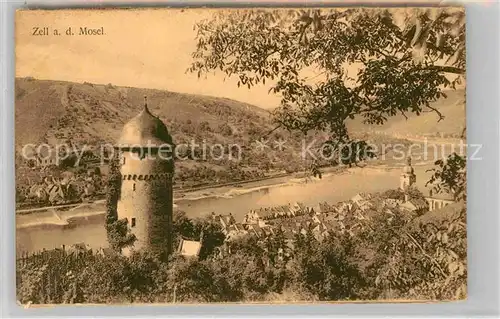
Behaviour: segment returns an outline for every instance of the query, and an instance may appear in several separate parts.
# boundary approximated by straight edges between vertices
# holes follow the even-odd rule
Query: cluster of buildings
[[[42,202],[48,202],[52,204],[57,204],[62,203],[71,197],[75,187],[72,179],[68,178],[63,178],[45,177],[42,182],[34,184],[30,186],[28,194],[28,198],[36,198]]]
[[[245,236],[254,236],[260,240],[281,232],[287,240],[293,240],[297,234],[306,235],[309,230],[320,241],[331,233],[354,233],[355,229],[361,226],[360,222],[381,211],[385,212],[389,217],[401,211],[416,212],[414,204],[396,199],[384,199],[367,194],[360,193],[349,200],[332,205],[325,202],[313,207],[309,207],[299,203],[287,206],[250,211],[245,217],[243,222],[236,222],[231,214],[212,216],[213,220],[221,226],[228,242],[240,239]],[[357,219],[360,223],[356,223]]]
[[[79,165],[83,165],[86,167],[103,167],[102,163],[102,159],[91,150],[84,151],[80,156],[76,151],[69,150],[73,152],[66,154],[59,154],[56,148],[42,148],[33,154],[33,166],[39,168],[45,168],[51,166],[59,166],[66,159],[72,157],[80,157],[78,163]]]
[[[41,182],[30,185],[26,192],[26,197],[29,199],[35,199],[43,203],[48,203],[52,205],[65,204],[77,200],[81,200],[99,195],[103,191],[100,177],[97,177],[93,172],[89,171],[83,176],[76,177],[73,173],[67,172],[60,177],[48,176],[43,178]]]
[[[221,226],[226,236],[226,242],[234,241],[246,236],[253,236],[262,242],[270,236],[282,234],[286,242],[285,250],[293,251],[293,242],[298,234],[306,235],[309,231],[319,242],[329,234],[336,233],[354,235],[358,229],[363,227],[363,221],[381,213],[385,214],[389,220],[397,214],[411,214],[420,215],[429,211],[438,210],[455,202],[450,196],[443,195],[437,196],[430,195],[422,197],[410,195],[410,189],[416,184],[416,176],[410,160],[409,158],[407,164],[403,169],[400,179],[400,188],[392,194],[373,194],[359,193],[348,200],[332,205],[323,202],[314,207],[309,207],[299,203],[271,208],[252,210],[246,215],[241,223],[237,222],[231,214],[225,215],[211,215],[212,220]],[[228,252],[227,246],[225,250],[221,249],[220,255]]]

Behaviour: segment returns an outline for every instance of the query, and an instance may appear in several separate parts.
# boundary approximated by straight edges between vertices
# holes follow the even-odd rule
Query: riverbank
[[[239,188],[244,194],[249,189],[271,185],[285,183],[293,177],[302,174],[306,174],[303,172],[297,172],[295,173],[277,173],[273,175],[249,180],[229,182],[215,185],[206,183],[201,184],[198,186],[186,188],[174,187],[174,197],[177,200],[198,200],[205,197],[230,196],[234,195],[229,191]],[[411,155],[416,157],[413,166],[428,165],[432,165],[437,158],[444,158],[450,153],[456,150],[461,141],[456,139],[439,139],[435,138],[422,140],[421,138],[411,138],[405,137],[409,140],[417,143],[421,146],[412,148]],[[385,154],[380,155],[380,158],[369,160],[364,167],[400,167],[405,164],[405,154],[397,154],[390,150]],[[98,198],[91,202],[52,206],[48,207],[36,207],[25,209],[16,209],[16,215],[31,214],[45,212],[48,210],[59,210],[69,208],[78,207],[82,205],[96,203],[104,203],[104,198]],[[348,168],[345,166],[338,166],[336,167],[326,167],[320,168],[324,175],[333,172],[339,172]],[[234,191],[235,195],[241,191]]]
[[[38,208],[31,210],[23,210],[20,214],[16,214],[16,229],[22,229],[41,226],[70,226],[68,220],[72,220],[77,223],[77,219],[82,219],[105,214],[106,206],[106,200],[99,200],[91,203],[86,203]],[[189,202],[204,200],[212,200],[237,197],[248,193],[255,192],[272,187],[280,187],[294,182],[295,178],[293,173],[270,178],[263,178],[249,181],[230,183],[215,187],[181,191],[174,192],[174,209],[179,207],[180,202],[185,204],[180,206],[190,206]],[[345,168],[328,168],[328,174],[338,173],[345,170]]]
[[[212,185],[206,185],[187,188],[173,188],[174,196],[178,196],[180,198],[184,198],[188,194],[195,194],[199,192],[203,192],[208,193],[213,189],[228,187],[241,187],[244,185],[255,183],[259,183],[266,184],[266,181],[270,181],[272,184],[272,180],[289,177],[294,174],[280,173],[269,176],[249,180],[237,181]],[[93,201],[59,205],[41,207],[37,207],[21,209],[16,209],[16,214],[31,214],[39,212],[44,212],[48,210],[58,210],[62,209],[80,207],[78,206],[96,203],[105,203],[105,198],[98,198]]]
[[[356,167],[345,169],[341,172],[333,173],[324,173],[323,178],[297,179],[291,177],[285,180],[281,179],[270,185],[247,185],[243,188],[225,188],[211,190],[210,196],[189,197],[175,200],[179,210],[185,211],[187,218],[196,218],[206,216],[213,212],[217,214],[232,214],[236,221],[241,222],[246,214],[253,209],[258,210],[262,208],[276,207],[300,202],[307,206],[313,207],[321,202],[336,203],[347,200],[361,192],[368,193],[382,192],[389,189],[395,189],[399,187],[402,164],[393,167],[379,165],[362,168]],[[56,212],[59,217],[68,220],[68,225],[55,225],[59,222],[53,212],[46,212],[34,214],[17,216],[16,245],[17,251],[36,251],[83,242],[96,249],[107,246],[106,232],[104,227],[105,217],[105,205],[100,208],[86,206]],[[415,172],[417,176],[417,187],[424,193],[428,192],[424,185],[433,173],[427,171],[429,166],[415,165]]]
[[[307,187],[307,184],[328,183],[333,177],[347,174],[370,175],[383,175],[391,171],[401,169],[401,165],[388,165],[375,164],[362,167],[340,167],[324,169],[322,179],[312,177],[298,178],[291,174],[270,179],[240,183],[241,187],[225,186],[174,194],[174,202],[175,208],[185,211],[194,218],[211,212],[222,213],[232,205],[238,206],[238,200],[244,197],[255,197],[255,205],[259,206],[259,198],[275,190],[284,190],[280,194],[294,187]],[[69,227],[73,224],[80,224],[80,219],[83,221],[94,216],[104,216],[106,209],[104,199],[91,203],[86,203],[70,207],[52,207],[42,211],[37,209],[36,213],[16,215],[16,229],[25,229],[40,226]],[[217,203],[224,200],[231,203],[224,211],[220,211]],[[295,195],[290,195],[286,202],[298,201]]]

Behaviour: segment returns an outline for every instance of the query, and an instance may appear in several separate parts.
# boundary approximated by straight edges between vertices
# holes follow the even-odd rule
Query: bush
[[[135,253],[129,258],[117,254],[103,255],[92,252],[63,252],[56,250],[26,258],[16,267],[18,281],[17,288],[18,299],[22,302],[43,303],[175,302],[215,302],[274,301],[298,298],[292,301],[306,300],[415,299],[421,300],[460,299],[465,297],[467,281],[465,208],[448,216],[426,216],[416,217],[394,209],[391,217],[381,213],[368,214],[361,220],[349,215],[340,218],[346,232],[335,229],[322,239],[316,239],[311,226],[304,234],[298,234],[292,239],[286,239],[281,230],[262,238],[250,236],[226,243],[220,226],[207,219],[190,220],[180,211],[174,217],[174,237],[204,238],[199,259],[174,255],[164,260],[146,251]],[[292,255],[283,255],[281,249],[284,249]]]
[[[226,137],[231,136],[232,136],[233,132],[233,131],[230,125],[224,122],[225,123],[220,124],[218,128],[218,132],[222,135]]]

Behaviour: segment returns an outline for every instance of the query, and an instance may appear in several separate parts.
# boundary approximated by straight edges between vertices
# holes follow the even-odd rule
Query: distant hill
[[[447,98],[442,98],[431,104],[431,106],[443,114],[444,119],[438,122],[439,116],[434,112],[427,112],[422,113],[418,116],[414,114],[407,114],[408,120],[401,116],[390,117],[387,123],[381,126],[373,125],[366,125],[362,123],[362,119],[355,119],[348,124],[351,131],[360,132],[366,132],[375,131],[392,135],[404,136],[431,135],[437,135],[441,133],[447,136],[460,136],[466,124],[465,90],[463,89],[445,91]]]
[[[115,143],[124,124],[141,110],[146,95],[151,112],[164,121],[172,135],[176,144],[189,143],[193,138],[198,144],[206,140],[207,145],[218,143],[226,146],[236,144],[246,147],[238,167],[244,169],[266,169],[294,171],[303,169],[301,136],[281,130],[274,131],[271,140],[286,139],[285,149],[279,151],[272,148],[273,140],[266,152],[260,152],[254,147],[255,141],[274,128],[268,111],[252,105],[224,98],[177,93],[164,90],[124,87],[120,87],[108,84],[77,83],[26,78],[17,78],[16,82],[15,127],[16,147],[17,151],[27,143],[47,143],[51,145],[62,143],[71,143],[80,146],[84,145],[97,146],[103,143]],[[465,90],[447,92],[448,96],[437,101],[432,105],[445,115],[445,120],[438,122],[436,113],[424,113],[419,116],[409,114],[407,120],[401,116],[391,118],[384,126],[372,126],[363,124],[358,118],[348,124],[351,132],[368,134],[372,132],[383,133],[399,138],[409,136],[441,134],[459,136],[465,126]],[[230,169],[231,162],[189,160],[178,164],[179,168],[203,170],[207,167],[214,171]]]
[[[124,124],[143,108],[143,97],[147,95],[151,112],[164,121],[177,141],[195,134],[199,125],[215,134],[227,134],[227,124],[231,129],[231,135],[238,135],[255,126],[264,129],[272,127],[267,111],[252,105],[224,98],[176,93],[163,90],[123,87],[86,83],[77,83],[26,78],[17,78],[15,82],[15,125],[16,149],[27,143],[47,142],[51,145],[69,140],[77,144],[93,144],[116,141]]]
[[[16,78],[15,126],[16,148],[19,149],[23,144],[44,142],[55,144],[70,140],[74,143],[96,145],[100,143],[113,143],[118,137],[123,125],[143,108],[143,98],[146,94],[151,111],[166,123],[176,142],[186,140],[195,136],[209,137],[210,141],[225,142],[236,142],[240,139],[248,140],[248,134],[264,132],[273,128],[269,112],[256,106],[230,99],[178,93],[160,90],[85,83],[77,83],[26,78]],[[447,97],[434,102],[432,106],[439,110],[446,118],[440,123],[436,114],[432,112],[423,113],[419,116],[408,114],[408,120],[401,116],[392,117],[384,126],[364,125],[359,117],[347,124],[352,132],[367,132],[374,131],[399,135],[432,135],[440,133],[448,135],[459,135],[465,126],[465,90],[447,91]]]
[[[223,98],[178,93],[161,90],[125,87],[119,87],[109,84],[75,83],[59,81],[39,80],[28,78],[18,78],[15,83],[16,87],[15,119],[16,157],[16,180],[19,185],[27,185],[40,180],[45,175],[55,174],[56,168],[47,171],[30,169],[28,163],[19,156],[22,145],[45,143],[54,146],[63,143],[80,148],[84,146],[97,147],[104,144],[113,145],[117,140],[124,124],[141,111],[144,104],[144,96],[147,96],[149,110],[164,122],[172,136],[175,144],[181,146],[179,154],[184,159],[176,161],[176,177],[175,182],[183,187],[196,187],[207,184],[232,182],[260,178],[267,174],[278,174],[284,170],[296,171],[303,168],[300,155],[300,139],[290,139],[284,152],[269,148],[264,152],[251,146],[259,139],[274,128],[268,111],[249,104]],[[235,156],[242,155],[237,163],[228,156],[233,153],[235,144],[240,146],[240,152],[236,149]],[[276,139],[283,137],[286,132],[278,130],[271,134]],[[78,168],[70,168],[80,174]],[[93,154],[99,156],[98,148]],[[192,148],[192,141],[198,145]],[[208,147],[203,151],[203,144]],[[209,148],[216,143],[217,147]],[[221,160],[220,151],[224,154]]]

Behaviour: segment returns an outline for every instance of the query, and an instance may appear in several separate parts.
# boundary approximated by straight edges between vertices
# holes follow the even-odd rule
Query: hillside
[[[426,111],[418,116],[415,114],[407,114],[408,120],[401,115],[390,118],[384,126],[370,125],[364,125],[359,117],[349,123],[349,128],[355,132],[364,132],[375,131],[392,135],[403,136],[432,135],[445,134],[443,135],[458,137],[462,132],[465,126],[466,120],[465,97],[465,89],[458,89],[455,91],[450,90],[445,91],[447,98],[442,98],[431,104],[431,106],[437,109],[444,116],[444,120],[438,122],[439,116],[434,112],[430,112]]]
[[[16,105],[15,109],[16,141],[16,149],[27,143],[47,142],[52,145],[70,140],[77,145],[85,144],[96,145],[103,143],[112,143],[117,139],[123,124],[139,112],[143,104],[143,97],[147,95],[151,111],[165,122],[177,143],[186,141],[194,137],[206,138],[210,142],[234,143],[239,142],[252,142],[250,138],[273,128],[268,111],[249,104],[223,98],[178,93],[161,90],[104,85],[18,78],[16,82]],[[419,116],[410,113],[407,120],[401,116],[390,118],[384,126],[364,125],[359,117],[348,124],[351,132],[364,132],[377,131],[400,136],[445,134],[450,135],[459,135],[465,126],[465,90],[447,91],[447,98],[436,101],[432,106],[439,110],[446,118],[439,123],[437,115],[433,112],[425,112]]]
[[[69,139],[77,145],[84,143],[91,144],[106,142],[110,143],[116,140],[124,123],[137,114],[143,106],[143,98],[146,94],[151,111],[167,124],[177,142],[192,134],[190,126],[195,130],[203,121],[206,129],[216,134],[220,131],[225,131],[221,126],[229,125],[235,135],[242,134],[250,127],[257,126],[263,129],[271,126],[268,112],[255,106],[228,99],[177,93],[162,90],[122,87],[117,87],[110,84],[104,85],[18,78],[16,82],[15,122],[16,128],[16,147],[29,143],[45,142],[52,144],[64,142]]]
[[[31,169],[28,162],[20,158],[19,153],[23,145],[45,143],[53,147],[58,144],[73,145],[80,149],[84,146],[94,148],[94,155],[99,156],[99,146],[105,144],[112,145],[116,142],[125,123],[140,112],[144,103],[144,96],[148,96],[148,104],[150,111],[164,122],[172,135],[175,143],[180,146],[179,154],[184,160],[176,161],[176,176],[175,183],[180,187],[194,187],[260,178],[269,175],[278,174],[284,170],[293,172],[303,168],[300,158],[300,140],[294,139],[287,142],[287,149],[280,151],[268,148],[265,153],[251,146],[254,142],[273,128],[269,112],[252,105],[224,98],[176,93],[163,90],[146,89],[93,84],[18,78],[16,82],[15,132],[17,156],[16,163],[16,183],[20,187],[41,181],[44,176],[59,175],[58,169]],[[276,130],[271,137],[277,139],[289,133]],[[83,178],[83,170],[71,168],[79,179]],[[240,146],[240,150],[233,148],[235,144]],[[28,189],[22,189],[19,193],[26,193]],[[241,155],[238,162],[233,159]],[[215,143],[219,146],[210,149]],[[204,143],[208,148],[203,150]],[[192,147],[193,141],[197,146]]]
[[[176,161],[175,185],[180,188],[201,187],[225,183],[231,183],[274,176],[285,171],[289,173],[301,171],[312,161],[302,161],[302,136],[279,129],[273,132],[265,149],[258,149],[255,142],[274,128],[269,112],[252,105],[224,98],[176,93],[168,91],[92,84],[18,78],[16,82],[15,134],[17,152],[26,144],[47,143],[52,146],[62,143],[69,145],[98,147],[104,143],[114,144],[118,137],[124,124],[142,109],[145,94],[151,111],[165,122],[177,145],[185,143],[182,156],[185,160]],[[435,114],[425,113],[419,117],[413,116],[408,119],[394,118],[385,126],[372,127],[352,121],[351,130],[363,134],[375,143],[393,143],[394,136],[408,134],[413,135],[440,132],[459,133],[465,119],[459,91],[449,94],[448,99],[438,101],[435,105],[447,118],[438,124]],[[64,172],[64,168],[38,169],[29,167],[28,163],[18,156],[16,162],[17,199],[21,202],[30,196],[32,183],[39,183],[47,176],[58,176]],[[86,171],[84,167],[67,167],[83,186],[86,182]],[[229,156],[235,143],[240,146],[241,156],[238,160]],[[319,148],[321,143],[318,135],[313,134],[308,137],[308,142],[319,141],[314,145]],[[220,148],[209,148],[216,143],[224,147],[222,159],[217,152]],[[98,193],[102,191],[103,181],[97,180],[94,186]],[[387,132],[389,136],[382,139],[380,134],[370,135],[370,131]],[[278,149],[274,143],[279,140],[285,141],[284,149]],[[331,161],[325,160],[318,165],[332,165]],[[196,150],[191,150],[191,140],[197,144]],[[208,147],[202,158],[202,143]],[[80,184],[79,193],[84,189]]]

